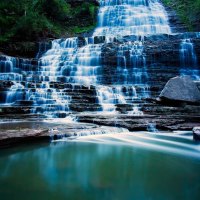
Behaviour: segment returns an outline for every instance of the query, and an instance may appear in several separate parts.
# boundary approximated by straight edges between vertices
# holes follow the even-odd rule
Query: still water
[[[44,144],[28,146],[23,146],[5,150],[0,150],[0,200],[21,200],[25,199],[32,200],[58,200],[62,199],[73,200],[134,200],[156,200],[171,200],[176,199],[187,200],[196,200],[200,198],[200,149],[199,144],[195,144],[188,136],[180,136],[175,137],[170,135],[140,134],[124,133],[126,134],[112,134],[104,136],[91,136],[81,137],[73,140],[54,142],[50,144]]]

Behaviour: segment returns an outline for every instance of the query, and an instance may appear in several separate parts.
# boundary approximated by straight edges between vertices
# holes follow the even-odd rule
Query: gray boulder
[[[200,91],[197,87],[197,86],[189,76],[184,76],[182,77],[177,77],[170,79],[166,85],[165,86],[159,97],[162,99],[174,101],[182,101],[194,103],[200,103]]]
[[[200,141],[200,127],[195,127],[193,130],[193,139],[196,141]]]

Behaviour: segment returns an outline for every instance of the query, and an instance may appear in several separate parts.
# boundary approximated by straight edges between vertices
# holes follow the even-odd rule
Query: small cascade
[[[72,129],[70,133],[65,133],[65,131],[56,131],[57,134],[53,133],[55,132],[53,131],[50,132],[55,136],[51,139],[56,142],[57,141],[65,141],[71,139],[77,138],[85,136],[101,135],[114,134],[120,134],[129,133],[129,130],[124,128],[113,127],[109,127],[103,126],[102,127],[94,128],[89,128],[77,130],[78,129]]]
[[[97,93],[100,105],[102,106],[102,110],[101,111],[106,114],[107,113],[114,114],[119,113],[116,111],[120,109],[117,109],[117,108],[124,105],[124,106],[131,105],[131,110],[129,107],[126,111],[125,114],[137,115],[142,115],[142,113],[143,112],[139,111],[139,105],[135,103],[132,103],[139,99],[135,87],[130,85],[121,85],[123,86],[116,85],[111,86],[98,86],[97,89]]]
[[[181,67],[180,74],[183,75],[187,75],[191,76],[194,80],[200,80],[200,73],[198,67],[198,60],[195,51],[194,46],[191,40],[192,39],[183,39],[180,45],[180,63]]]
[[[131,42],[123,43],[123,44],[119,46],[118,53],[118,70],[123,78],[123,80],[124,84],[128,84],[133,83],[138,84],[142,84],[142,82],[146,82],[146,81],[148,78],[148,74],[147,74],[145,57],[143,54],[143,46],[142,41],[134,41],[136,42]]]
[[[14,81],[13,84],[10,89],[7,93],[6,98],[6,103],[8,104],[18,101],[23,100],[23,94],[24,86],[20,83]]]
[[[20,74],[21,70],[19,67],[20,66],[19,62],[23,63],[23,65],[27,64],[26,60],[20,60],[16,58],[7,56],[0,56],[0,80],[15,81],[22,81],[23,77],[21,73]]]
[[[0,67],[1,65],[0,72],[4,74],[8,73],[12,73],[14,72],[14,68],[16,63],[16,59],[11,57],[7,57],[9,56],[2,58],[2,60],[0,62]]]
[[[152,123],[150,123],[149,125],[148,123],[147,131],[150,132],[154,133],[158,133],[158,129],[156,128],[156,124]]]
[[[134,97],[139,98],[145,98],[149,96],[148,86],[147,81],[148,83],[148,75],[146,65],[146,59],[144,54],[143,56],[143,46],[142,41],[137,41],[133,42],[130,42],[124,43],[119,47],[118,54],[118,66],[117,70],[119,71],[120,77],[118,77],[119,81],[122,77],[123,83],[127,85],[134,85],[135,88],[139,86],[140,90],[140,94],[135,94]],[[137,93],[136,89],[135,89],[135,93]]]
[[[61,39],[52,41],[52,48],[43,55],[35,65],[22,59],[16,60],[15,58],[5,57],[5,60],[1,59],[1,72],[0,80],[13,81],[13,84],[7,93],[6,100],[5,104],[19,104],[21,103],[27,105],[27,103],[33,107],[32,112],[35,113],[42,113],[48,116],[65,116],[69,111],[69,105],[71,98],[65,91],[65,87],[63,82],[64,70],[70,68],[70,73],[73,73],[72,65],[74,62],[74,56],[77,49],[77,38],[71,38],[64,40]],[[20,75],[24,73],[24,76]]]
[[[97,76],[101,67],[101,48],[103,44],[95,44],[97,45],[91,44],[89,44],[79,49],[77,54],[76,57],[76,68],[77,70],[74,75],[74,79],[75,83],[76,83],[88,85],[94,84],[93,85],[97,84]]]
[[[66,70],[72,74],[74,69],[72,64],[74,63],[75,58],[74,56],[77,50],[78,46],[77,42],[77,38],[69,38],[65,40],[60,39],[52,41],[52,48],[43,55],[39,61],[39,64],[41,69],[38,73],[38,79],[42,82],[39,88],[35,85],[35,90],[30,90],[27,94],[27,98],[33,101],[37,107],[35,111],[36,113],[40,112],[46,114],[46,115],[55,117],[55,115],[61,117],[66,117],[69,110],[69,105],[71,98],[66,92],[64,87],[63,82],[68,82],[65,77]],[[31,76],[28,81],[34,81],[34,76]],[[61,83],[62,80],[62,84]]]
[[[126,104],[126,101],[124,96],[120,90],[120,88],[118,87],[100,86],[98,86],[97,89],[97,93],[100,105],[102,106],[102,111],[105,113],[115,113],[116,109],[116,104]]]
[[[48,81],[59,81],[59,77],[63,77],[65,71],[70,71],[71,75],[75,71],[72,67],[74,62],[75,56],[78,46],[77,42],[77,38],[69,38],[65,40],[61,39],[55,40],[52,43],[52,48],[48,51],[41,57],[40,62],[41,69],[38,73],[41,81],[45,81],[46,78],[47,80]]]

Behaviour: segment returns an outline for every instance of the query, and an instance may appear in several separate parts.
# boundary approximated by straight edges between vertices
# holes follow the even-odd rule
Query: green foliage
[[[176,10],[182,22],[186,24],[187,26],[191,31],[194,30],[198,23],[199,25],[200,23],[200,0],[162,0],[164,4],[170,7],[171,7]]]
[[[0,42],[4,42],[12,40],[23,41],[28,41],[37,40],[38,38],[51,36],[58,37],[67,32],[71,34],[76,33],[87,31],[91,29],[95,26],[97,6],[90,2],[80,2],[75,5],[68,3],[71,1],[61,0],[5,0],[0,0]]]
[[[76,26],[73,28],[73,32],[78,34],[87,32],[93,29],[94,27],[94,25],[90,25],[92,26],[84,27],[80,27]]]
[[[49,0],[45,1],[43,0],[44,3],[42,5],[43,10],[47,16],[53,20],[58,21],[56,20],[61,21],[62,21],[66,20],[69,15],[71,14],[70,11],[71,13],[71,8],[69,4],[68,4],[63,0]]]

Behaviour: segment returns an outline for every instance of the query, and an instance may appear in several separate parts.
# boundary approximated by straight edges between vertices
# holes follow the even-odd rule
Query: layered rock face
[[[42,117],[64,118],[72,115],[77,121],[104,125],[124,127],[130,130],[147,130],[152,126],[164,130],[191,130],[195,126],[199,126],[200,120],[199,112],[200,108],[198,102],[180,101],[182,102],[161,101],[157,98],[170,78],[180,75],[190,76],[197,86],[196,91],[200,80],[199,68],[200,48],[200,33],[187,33],[173,34],[170,29],[164,8],[156,1],[140,1],[125,1],[125,5],[117,1],[100,1],[101,7],[99,14],[99,24],[92,37],[87,38],[81,37],[53,40],[50,49],[39,58],[29,60],[4,56],[0,56],[0,97],[1,105],[0,114],[1,118],[11,118]],[[152,14],[153,11],[159,13],[159,15]]]

